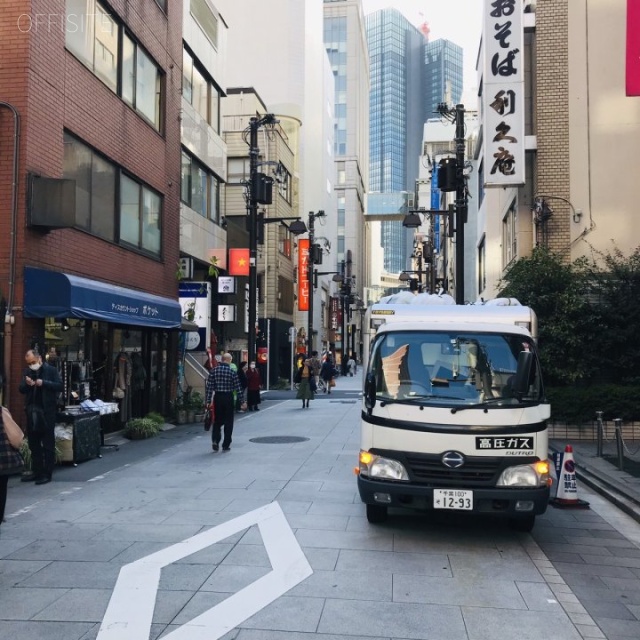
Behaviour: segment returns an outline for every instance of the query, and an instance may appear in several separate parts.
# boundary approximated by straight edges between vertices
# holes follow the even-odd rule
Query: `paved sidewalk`
[[[295,400],[270,400],[267,392],[259,413],[238,415],[230,453],[211,453],[210,438],[198,424],[175,428],[152,440],[123,444],[121,450],[57,473],[52,483],[38,487],[11,479],[6,522],[0,528],[0,637],[29,640],[144,640],[148,637],[172,640],[383,640],[483,640],[498,637],[507,640],[605,638],[640,638],[640,526],[585,489],[593,508],[585,513],[550,510],[537,522],[533,535],[513,533],[500,521],[447,514],[434,516],[397,512],[383,525],[368,525],[353,474],[359,448],[360,378],[339,378],[336,395],[320,397],[303,410]]]

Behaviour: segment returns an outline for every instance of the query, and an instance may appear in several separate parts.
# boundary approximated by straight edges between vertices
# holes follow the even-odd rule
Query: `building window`
[[[219,224],[220,220],[220,180],[203,165],[184,150],[181,161],[181,198],[182,202],[201,215]]]
[[[288,258],[291,258],[291,234],[288,228],[284,225],[278,225],[278,245],[279,253]]]
[[[517,256],[516,212],[516,201],[514,200],[508,210],[503,220],[502,231],[503,259],[503,268],[506,268]]]
[[[160,251],[160,220],[161,200],[160,196],[123,173],[121,173],[120,182],[120,237],[121,241],[142,250],[158,255]]]
[[[161,70],[150,57],[103,6],[95,0],[66,0],[66,16],[65,41],[67,49],[81,61],[100,79],[155,127],[159,132],[161,124],[161,102],[162,94]],[[120,42],[122,45],[122,60],[119,59]]]
[[[337,162],[337,183],[340,185],[344,185],[346,182],[346,175],[345,162]]]
[[[167,11],[167,0],[155,0],[159,7],[166,13]]]
[[[190,0],[190,12],[200,27],[207,38],[209,39],[213,46],[217,48],[218,28],[218,18],[210,8],[205,0]]]
[[[280,195],[285,199],[287,203],[291,204],[291,175],[286,169],[282,169],[282,174],[278,182],[278,190]]]
[[[204,69],[195,60],[191,53],[185,48],[183,52],[183,70],[182,93],[183,97],[218,134],[220,123],[220,92]]]
[[[76,180],[76,227],[108,241],[127,245],[159,257],[161,250],[161,226],[162,200],[161,196],[136,179],[121,171],[116,165],[94,151],[71,135],[65,132],[64,137],[64,178]],[[119,236],[116,232],[115,219],[119,219]]]
[[[293,288],[293,282],[281,276],[278,276],[278,311],[289,315],[293,314],[294,309]]]
[[[229,157],[227,163],[227,180],[229,184],[241,184],[249,179],[250,169],[250,162],[248,157],[233,158]]]

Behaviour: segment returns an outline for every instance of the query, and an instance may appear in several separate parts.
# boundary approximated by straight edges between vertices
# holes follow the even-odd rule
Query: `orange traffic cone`
[[[589,503],[578,498],[577,489],[577,482],[575,470],[575,465],[572,446],[566,445],[564,453],[560,455],[560,461],[559,470],[557,474],[557,491],[556,496],[550,500],[550,504],[555,507],[562,508],[572,508],[589,509]]]

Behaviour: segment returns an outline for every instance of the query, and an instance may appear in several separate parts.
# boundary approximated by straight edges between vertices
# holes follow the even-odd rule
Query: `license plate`
[[[439,509],[462,510],[473,510],[473,491],[469,490],[437,489],[433,490],[433,509]]]

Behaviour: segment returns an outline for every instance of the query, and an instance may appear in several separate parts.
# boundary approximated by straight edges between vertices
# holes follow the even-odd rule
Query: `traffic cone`
[[[577,482],[575,470],[575,465],[572,446],[567,444],[563,456],[562,454],[560,469],[557,475],[557,490],[556,497],[550,499],[550,504],[555,507],[562,508],[570,508],[589,509],[589,503],[578,498],[577,487]]]

